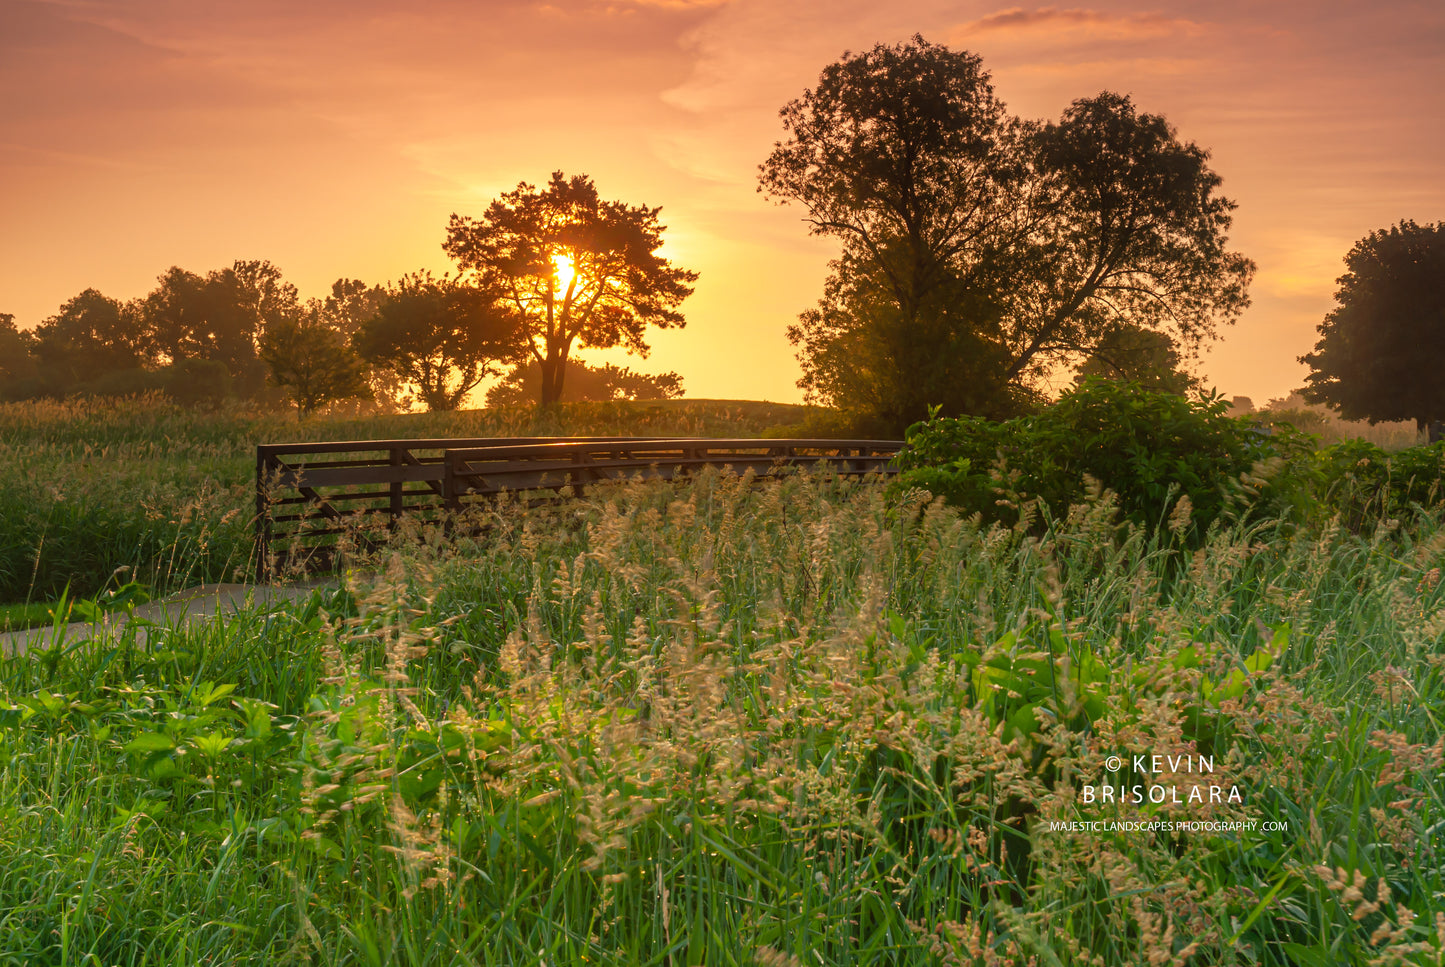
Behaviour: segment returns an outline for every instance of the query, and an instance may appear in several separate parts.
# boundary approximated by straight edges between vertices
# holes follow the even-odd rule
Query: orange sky
[[[776,113],[844,52],[923,36],[980,54],[1008,108],[1025,117],[1056,118],[1072,99],[1107,89],[1131,93],[1142,110],[1165,115],[1185,138],[1210,149],[1226,195],[1238,202],[1232,245],[1259,263],[1251,308],[1202,361],[1208,383],[1260,403],[1300,386],[1306,371],[1295,359],[1312,348],[1348,248],[1366,233],[1402,220],[1445,221],[1445,4],[1426,2],[1167,3],[1153,6],[1015,7],[983,2],[839,0],[486,0],[395,3],[376,0],[251,0],[243,5],[174,0],[0,0],[0,309],[30,328],[88,286],[122,299],[143,295],[172,264],[201,273],[241,259],[271,259],[306,296],[323,295],[341,275],[380,283],[421,268],[450,269],[440,246],[450,213],[480,215],[491,198],[523,181],[544,182],[553,169],[590,174],[605,198],[660,207],[673,262],[702,273],[682,331],[652,333],[653,355],[633,368],[682,373],[689,396],[799,400],[798,367],[783,329],[818,298],[835,243],[808,236],[798,208],[774,206],[756,193],[756,168],[782,134]]]

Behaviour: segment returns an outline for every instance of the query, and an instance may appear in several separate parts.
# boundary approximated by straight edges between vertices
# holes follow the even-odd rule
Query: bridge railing
[[[889,461],[903,445],[897,441],[849,440],[649,438],[607,437],[568,438],[531,437],[360,441],[258,445],[257,450],[256,503],[256,566],[259,581],[269,581],[280,568],[318,569],[333,565],[339,541],[349,540],[372,546],[404,516],[439,523],[446,514],[503,492],[558,491],[569,488],[578,493],[595,482],[636,478],[673,479],[706,466],[728,467],[767,478],[785,468],[828,462],[839,474],[892,473]]]
[[[519,492],[570,488],[577,495],[592,483],[635,479],[675,479],[707,466],[726,467],[740,474],[751,469],[758,478],[777,474],[781,469],[827,462],[841,475],[891,471],[889,462],[901,446],[893,441],[770,439],[713,439],[631,440],[584,440],[525,446],[515,445],[449,449],[445,454],[443,489],[449,510],[462,510],[469,497],[494,495],[506,491]]]

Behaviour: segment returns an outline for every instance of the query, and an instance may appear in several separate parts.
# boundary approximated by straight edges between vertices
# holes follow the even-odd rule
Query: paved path
[[[329,577],[294,586],[284,585],[207,584],[179,592],[166,598],[135,607],[133,616],[166,627],[203,623],[216,616],[251,610],[263,610],[281,605],[307,600],[315,588],[335,584],[337,577]],[[128,619],[124,612],[108,615],[99,622],[73,622],[58,630],[51,625],[0,634],[0,656],[14,655],[36,646],[47,647],[58,641],[69,642],[118,633]],[[145,635],[141,628],[138,641]]]

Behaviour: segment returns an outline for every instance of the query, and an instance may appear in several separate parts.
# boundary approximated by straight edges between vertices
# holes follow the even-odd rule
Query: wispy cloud
[[[1118,14],[1083,8],[1063,8],[1053,7],[1031,8],[1014,7],[993,13],[961,25],[955,33],[960,37],[1005,33],[1068,33],[1095,39],[1103,37],[1114,39],[1152,39],[1167,36],[1197,36],[1208,30],[1208,25],[1191,19],[1150,12]]]

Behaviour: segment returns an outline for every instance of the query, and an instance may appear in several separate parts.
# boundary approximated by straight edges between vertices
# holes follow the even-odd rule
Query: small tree
[[[1410,220],[1386,230],[1377,230],[1355,244],[1345,258],[1347,272],[1337,280],[1336,305],[1317,329],[1321,335],[1314,352],[1299,358],[1313,369],[1301,393],[1307,401],[1334,406],[1345,419],[1377,422],[1413,419],[1418,431],[1445,417],[1445,281],[1445,223],[1421,226]]]
[[[341,332],[349,341],[355,339],[363,324],[376,315],[388,297],[386,287],[379,285],[369,285],[359,280],[341,278],[332,283],[331,292],[324,300],[310,300],[308,310],[316,313],[324,324]],[[412,401],[406,379],[389,367],[373,363],[365,368],[368,395],[379,409],[389,412],[400,412],[409,409]]]
[[[319,408],[331,402],[369,396],[365,366],[348,344],[344,334],[322,322],[313,311],[306,319],[282,318],[268,324],[260,340],[259,355],[268,367],[272,383],[284,389],[297,406],[299,421]]]
[[[438,279],[424,272],[407,276],[388,290],[388,297],[376,315],[362,325],[353,343],[359,355],[369,362],[391,368],[416,386],[418,397],[429,410],[454,411],[482,380],[501,371],[506,363],[517,361],[523,349],[518,317],[499,304],[492,292],[445,277]]]
[[[619,202],[602,202],[591,180],[581,175],[567,179],[557,170],[543,191],[525,182],[490,205],[481,220],[453,214],[443,248],[465,270],[473,272],[483,285],[496,291],[523,323],[531,354],[541,369],[540,401],[545,406],[560,400],[573,346],[602,349],[621,345],[644,358],[650,350],[643,336],[648,325],[682,328],[686,320],[674,309],[691,292],[698,273],[676,268],[658,254],[664,228],[658,221],[659,208],[631,207]]]

